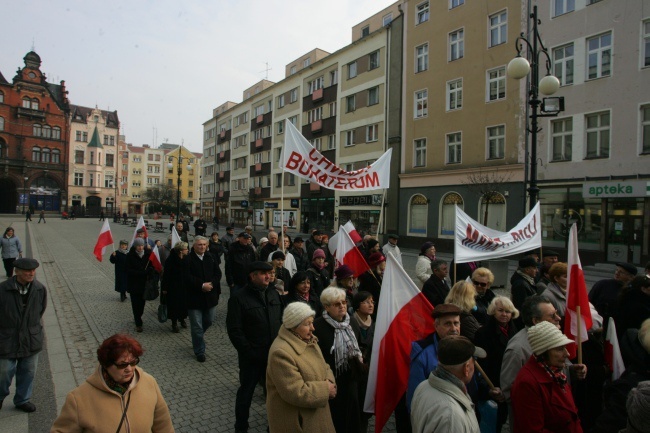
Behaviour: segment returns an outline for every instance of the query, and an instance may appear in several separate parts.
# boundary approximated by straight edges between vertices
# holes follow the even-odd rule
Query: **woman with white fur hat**
[[[512,388],[512,404],[514,419],[514,432],[537,432],[578,433],[583,432],[578,415],[578,411],[572,396],[571,388],[563,371],[564,366],[569,354],[565,346],[572,343],[554,324],[544,321],[533,326],[528,329],[528,338],[533,354],[519,372]]]
[[[290,303],[284,310],[282,326],[270,349],[266,375],[267,397],[266,401],[268,421],[270,432],[296,432],[301,431],[323,433],[335,433],[328,402],[335,397],[337,392],[334,375],[324,359],[318,344],[318,340],[313,334],[314,329],[313,324],[315,313],[308,304],[300,302]]]

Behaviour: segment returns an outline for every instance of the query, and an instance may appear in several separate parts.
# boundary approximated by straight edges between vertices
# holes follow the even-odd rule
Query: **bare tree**
[[[463,182],[468,188],[472,192],[476,194],[485,206],[482,224],[487,226],[488,218],[489,204],[503,203],[503,194],[505,190],[504,185],[509,181],[512,176],[511,172],[503,173],[498,168],[494,170],[484,171],[484,169],[479,169],[478,171],[471,173],[467,176],[467,181]]]
[[[176,187],[170,185],[160,184],[146,189],[143,194],[143,198],[146,202],[158,205],[166,209],[175,209],[177,196],[177,191]]]

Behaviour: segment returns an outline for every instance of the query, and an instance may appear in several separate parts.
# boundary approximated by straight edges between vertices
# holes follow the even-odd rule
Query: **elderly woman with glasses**
[[[488,307],[496,295],[490,288],[494,281],[494,275],[488,268],[480,267],[475,269],[471,276],[472,282],[476,291],[476,309],[472,311],[473,315],[481,325],[485,325],[488,320]]]
[[[362,362],[362,354],[358,344],[359,336],[354,333],[347,307],[346,293],[343,289],[335,287],[327,287],[321,294],[321,302],[325,310],[322,316],[314,321],[314,334],[318,339],[318,343],[325,360],[329,365],[336,378],[337,394],[335,398],[330,401],[330,409],[334,425],[337,432],[356,432],[360,430],[360,417],[361,409],[358,397],[358,382],[363,369]]]
[[[69,393],[60,414],[51,428],[51,433],[80,432],[98,433],[137,432],[170,433],[174,431],[169,411],[156,380],[137,366],[144,351],[138,341],[128,335],[116,334],[105,340],[97,351],[99,364],[95,372],[82,384]]]

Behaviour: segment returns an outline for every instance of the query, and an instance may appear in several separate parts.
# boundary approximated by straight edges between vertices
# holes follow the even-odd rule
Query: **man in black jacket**
[[[227,283],[231,290],[231,297],[248,283],[248,273],[250,265],[257,260],[255,251],[249,241],[250,235],[243,233],[238,237],[236,242],[232,243],[229,247],[226,257],[226,263],[225,270]]]
[[[296,265],[298,271],[306,271],[309,266],[310,266],[310,262],[306,252],[304,249],[304,242],[302,237],[296,237],[293,241],[293,246],[289,249],[289,253],[291,253],[295,259]]]
[[[235,432],[246,432],[249,426],[248,422],[250,407],[256,385],[260,380],[264,381],[269,350],[272,343],[276,337],[282,322],[283,304],[279,294],[273,287],[269,288],[272,265],[266,262],[255,261],[250,266],[249,278],[250,282],[237,293],[231,296],[228,303],[228,309],[226,322],[228,335],[238,353],[240,386],[236,394],[235,413],[236,419]]]
[[[537,261],[531,257],[524,257],[518,261],[518,268],[511,278],[511,298],[514,305],[518,310],[521,310],[524,300],[530,296],[537,294],[537,289],[535,283],[535,279],[537,272]],[[521,317],[515,319],[515,323],[520,330],[524,327],[523,319]]]
[[[145,304],[144,294],[147,281],[148,278],[153,278],[154,269],[149,264],[150,249],[145,248],[145,239],[141,237],[136,237],[130,250],[127,254],[126,262],[127,282],[127,291],[129,292],[132,309],[137,332],[143,332],[143,325],[142,316],[144,312]]]
[[[204,333],[211,326],[215,319],[217,306],[221,292],[220,286],[221,272],[218,259],[208,252],[208,239],[202,236],[195,236],[192,251],[188,256],[188,265],[185,269],[186,273],[184,277],[187,298],[188,316],[190,324],[193,348],[197,361],[205,362],[205,348]]]
[[[448,273],[448,265],[446,261],[442,260],[434,260],[431,264],[432,272],[433,272],[429,279],[423,284],[422,292],[429,301],[431,305],[435,307],[440,304],[444,304],[446,296],[449,294],[450,288],[446,280]]]

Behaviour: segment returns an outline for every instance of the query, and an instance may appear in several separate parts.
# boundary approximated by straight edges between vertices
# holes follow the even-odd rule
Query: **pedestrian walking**
[[[112,253],[109,259],[111,263],[115,265],[115,291],[120,292],[120,299],[122,302],[126,300],[127,296],[126,295],[128,284],[127,271],[126,266],[128,250],[128,241],[122,239],[119,244],[119,249]]]
[[[31,216],[31,212],[28,208],[28,211],[27,209],[25,213],[26,219],[25,218],[26,223],[28,221],[32,221]]]
[[[0,247],[2,250],[2,256],[7,278],[12,278],[14,269],[13,264],[16,259],[22,257],[22,246],[20,240],[15,234],[13,227],[8,227],[0,241]]]
[[[103,210],[100,212],[99,221],[104,221],[105,219],[105,214]]]
[[[16,274],[15,278],[11,278],[0,284],[0,304],[2,311],[0,318],[0,381],[0,409],[4,399],[9,393],[9,388],[15,375],[16,377],[16,390],[13,402],[16,408],[22,411],[30,413],[36,411],[36,406],[30,401],[33,388],[33,380],[36,374],[39,353],[43,347],[44,334],[41,320],[47,306],[47,291],[44,285],[36,280],[35,276],[39,263],[35,259],[27,258],[21,258],[13,262]]]
[[[45,214],[44,210],[41,210],[39,214],[39,218],[38,223],[42,222],[40,221],[42,220],[45,224],[46,222],[45,218]]]
[[[137,332],[143,332],[143,325],[142,316],[144,312],[145,303],[144,296],[145,287],[149,273],[154,272],[153,267],[148,267],[149,257],[151,250],[145,249],[145,240],[142,238],[136,238],[127,256],[126,264],[128,291],[130,295],[131,305]]]
[[[186,294],[184,280],[184,276],[188,262],[186,258],[189,253],[189,245],[185,242],[179,241],[174,246],[164,264],[164,271],[161,284],[162,298],[167,306],[168,312],[168,316],[172,324],[172,332],[179,333],[180,331],[177,324],[179,321],[182,328],[187,328],[185,320],[188,316],[188,312],[186,300]]]

